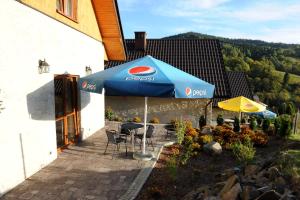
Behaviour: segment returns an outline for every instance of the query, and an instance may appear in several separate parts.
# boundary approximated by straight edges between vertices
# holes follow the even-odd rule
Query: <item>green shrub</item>
[[[114,113],[111,107],[108,107],[105,112],[105,118],[109,120],[109,121],[113,121],[114,119]]]
[[[250,138],[248,137],[247,136],[244,140],[244,143],[242,143],[239,141],[230,146],[233,152],[234,157],[244,166],[252,162],[254,158],[256,151],[254,147],[253,148],[253,143],[252,143]]]
[[[205,115],[201,115],[199,119],[199,127],[200,129],[206,125],[206,120],[204,116]]]
[[[185,165],[189,159],[190,159],[193,154],[193,142],[189,143],[186,143],[184,146],[184,148],[182,154],[180,158],[180,163],[183,165]]]
[[[250,120],[250,122],[249,127],[254,131],[258,130],[257,129],[257,122],[255,118],[253,116]]]
[[[263,121],[261,117],[257,117],[256,119],[258,127],[259,126],[260,127],[262,123],[262,121]]]
[[[234,122],[234,130],[233,128],[234,132],[239,132],[240,130],[240,123],[239,118],[235,117]]]
[[[292,130],[292,120],[290,116],[285,114],[280,116],[280,122],[279,135],[282,137],[287,138],[290,134],[291,136]]]
[[[287,106],[287,104],[286,103],[282,103],[279,107],[278,111],[280,115],[285,114],[286,114]]]
[[[280,128],[281,126],[281,122],[280,117],[278,117],[274,120],[274,124],[275,134],[278,135],[279,135]]]
[[[186,123],[183,121],[178,121],[176,124],[176,132],[177,140],[178,144],[182,144],[182,142],[183,142],[186,129]]]
[[[223,115],[218,115],[217,119],[217,123],[219,127],[220,126],[224,124],[224,120],[222,116]]]
[[[264,119],[263,121],[262,128],[265,133],[268,133],[269,128],[271,123],[270,119]]]
[[[297,111],[296,112],[296,108],[293,102],[289,102],[287,105],[286,114],[288,114],[292,116],[294,116],[295,115]]]

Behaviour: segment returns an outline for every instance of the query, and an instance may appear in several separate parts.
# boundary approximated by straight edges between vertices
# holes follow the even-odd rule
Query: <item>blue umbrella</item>
[[[200,79],[182,71],[166,63],[149,56],[146,56],[139,59],[93,74],[80,79],[79,84],[80,89],[85,91],[97,93],[102,93],[103,88],[105,88],[105,94],[109,96],[137,96],[160,97],[191,98],[213,98],[214,86]]]
[[[268,110],[264,110],[266,111],[258,112],[248,113],[251,115],[255,115],[260,116],[264,118],[269,118],[269,119],[278,117],[277,116],[277,114]]]
[[[105,88],[105,95],[112,96],[141,96],[145,97],[144,131],[143,149],[143,153],[145,153],[145,139],[147,115],[147,97],[163,97],[186,98],[212,98],[213,96],[215,86],[208,83],[200,79],[182,71],[162,61],[156,59],[150,56],[146,56],[120,65],[79,79],[79,89],[89,92],[98,93],[102,93]]]

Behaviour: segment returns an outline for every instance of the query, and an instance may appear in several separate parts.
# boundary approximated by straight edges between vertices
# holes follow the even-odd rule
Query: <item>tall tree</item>
[[[283,87],[286,88],[289,82],[290,76],[291,75],[287,72],[285,72],[283,79]]]

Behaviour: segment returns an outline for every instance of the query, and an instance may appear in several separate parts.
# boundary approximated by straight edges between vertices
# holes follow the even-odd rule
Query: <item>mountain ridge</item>
[[[267,45],[275,45],[284,47],[289,46],[299,46],[300,48],[300,44],[293,43],[293,44],[286,43],[280,42],[271,42],[255,39],[237,38],[228,38],[220,36],[217,36],[206,34],[194,32],[185,32],[187,33],[182,33],[174,35],[168,36],[161,38],[162,39],[217,39],[221,41],[222,42],[230,42],[230,41],[237,44],[243,42],[245,42],[251,44],[256,43],[254,44]]]
[[[267,42],[262,40],[240,39],[232,39],[199,33],[193,32],[184,33],[162,38],[163,39],[216,39],[220,41],[221,45],[224,63],[227,71],[241,71],[246,73],[249,83],[254,94],[258,95],[262,101],[271,106],[278,107],[285,102],[293,102],[300,108],[300,44],[291,44]]]

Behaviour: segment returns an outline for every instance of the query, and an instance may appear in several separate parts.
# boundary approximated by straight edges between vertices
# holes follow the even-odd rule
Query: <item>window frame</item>
[[[60,7],[60,8],[57,7],[57,3],[56,6],[56,11],[60,14],[64,16],[73,21],[78,23],[77,14],[77,10],[78,0],[71,0],[72,8],[71,15],[70,17],[67,13],[68,0],[56,0],[59,1]]]

